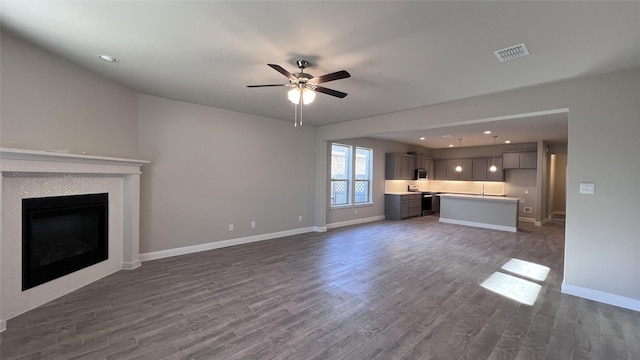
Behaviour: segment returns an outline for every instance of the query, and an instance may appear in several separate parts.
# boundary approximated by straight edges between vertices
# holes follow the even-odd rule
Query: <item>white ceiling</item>
[[[640,66],[640,2],[559,2],[517,1],[512,2],[346,1],[255,1],[13,1],[1,0],[2,27],[53,52],[139,92],[173,99],[289,121],[293,119],[293,107],[286,99],[286,87],[247,89],[248,84],[284,83],[287,79],[266,65],[274,62],[294,73],[296,59],[305,58],[314,65],[306,70],[316,76],[344,69],[353,77],[323,84],[327,87],[349,93],[343,100],[320,94],[314,103],[305,108],[304,123],[316,126],[394,112],[474,96],[567,79]],[[517,133],[538,132],[541,119],[518,120],[511,135],[508,121],[501,121],[499,135],[516,139]],[[525,42],[531,56],[502,63],[495,58],[493,51]],[[566,113],[554,129],[547,117],[544,121],[546,135],[566,127]],[[466,137],[486,126],[459,128],[453,137]],[[410,141],[421,134],[385,134],[390,139]],[[96,54],[108,54],[119,58],[119,63],[111,64],[99,60]],[[436,137],[452,130],[429,130],[427,137]],[[447,146],[433,140],[433,147]],[[486,142],[486,134],[475,139]]]

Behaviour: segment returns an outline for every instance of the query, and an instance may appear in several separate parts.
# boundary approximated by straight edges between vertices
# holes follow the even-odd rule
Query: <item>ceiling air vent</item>
[[[500,62],[511,60],[529,55],[530,54],[525,44],[523,43],[517,45],[506,48],[500,50],[494,51],[494,53]]]

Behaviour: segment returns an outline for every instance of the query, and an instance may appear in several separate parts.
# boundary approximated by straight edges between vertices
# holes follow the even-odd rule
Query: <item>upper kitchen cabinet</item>
[[[504,153],[502,158],[503,162],[503,169],[535,169],[537,166],[537,153],[534,151],[530,152],[510,153]]]
[[[473,165],[473,175],[472,180],[477,181],[486,181],[487,179],[487,174],[488,170],[487,159],[485,158],[474,158],[476,159],[472,159]]]
[[[427,179],[434,179],[434,160],[430,158],[425,154],[414,152],[409,152],[409,154],[415,156],[415,169],[423,169],[427,170],[427,175],[428,173]]]
[[[535,152],[523,152],[521,153],[520,154],[520,168],[533,169],[537,168],[537,153]]]
[[[447,160],[442,159],[444,160],[435,160],[434,163],[434,175],[433,179],[438,180],[447,180]]]
[[[473,158],[473,181],[504,181],[504,172],[502,166],[502,159],[500,158],[492,159],[494,158]],[[495,172],[490,172],[490,167],[495,164],[496,168]]]
[[[473,173],[472,169],[473,165],[473,159],[453,159],[451,160],[447,160],[447,180],[457,180],[470,181],[473,177]],[[456,166],[461,166],[461,172],[456,171]]]
[[[386,153],[385,170],[385,180],[411,180],[414,178],[415,162],[415,157],[411,155],[406,154],[392,153]]]
[[[520,166],[520,154],[518,153],[503,153],[502,157],[503,163],[503,167],[504,169],[508,169],[519,168]]]

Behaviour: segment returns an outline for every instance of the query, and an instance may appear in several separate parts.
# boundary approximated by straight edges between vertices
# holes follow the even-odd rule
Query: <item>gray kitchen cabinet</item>
[[[492,172],[488,170],[487,171],[487,181],[504,181],[504,173],[502,163],[502,158],[498,157],[495,158],[495,162],[496,163],[493,163],[494,160],[492,158],[488,158],[487,161],[487,170],[492,164],[496,164],[495,165],[497,169],[496,172]]]
[[[537,153],[534,151],[530,152],[522,152],[504,153],[502,158],[503,162],[502,164],[504,169],[533,169],[537,168]]]
[[[420,194],[397,195],[393,194],[385,194],[385,219],[398,220],[421,215],[421,207],[422,195]]]
[[[533,169],[537,168],[537,153],[535,152],[524,152],[520,153],[520,168],[527,169]]]
[[[486,181],[487,179],[488,167],[486,158],[473,158],[472,161],[472,180],[477,181]]]
[[[428,179],[434,179],[435,171],[435,163],[433,159],[428,159],[427,161]]]
[[[503,153],[502,157],[503,163],[503,168],[506,169],[515,169],[520,168],[520,153],[514,153]]]
[[[385,180],[411,180],[414,176],[415,162],[414,158],[416,157],[407,154],[387,153],[385,155]]]
[[[455,180],[468,181],[472,180],[473,174],[472,170],[473,164],[472,159],[451,159],[447,161],[447,180]],[[459,164],[462,168],[462,172],[457,172],[455,169]]]
[[[434,163],[434,175],[433,179],[438,180],[446,180],[447,178],[447,160],[435,160]]]
[[[430,158],[425,154],[414,152],[408,153],[415,156],[415,169],[423,169],[427,170],[427,179],[434,179],[435,174],[434,173],[435,169],[434,168],[434,160]]]
[[[502,166],[502,158],[496,158],[494,163],[494,158],[473,158],[473,181],[504,181],[504,172]],[[497,169],[494,173],[489,170],[493,163]]]

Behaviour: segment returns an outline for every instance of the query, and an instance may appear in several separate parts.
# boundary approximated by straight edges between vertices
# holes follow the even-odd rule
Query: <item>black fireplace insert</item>
[[[108,193],[92,194],[22,199],[22,287],[23,291],[108,259]]]

